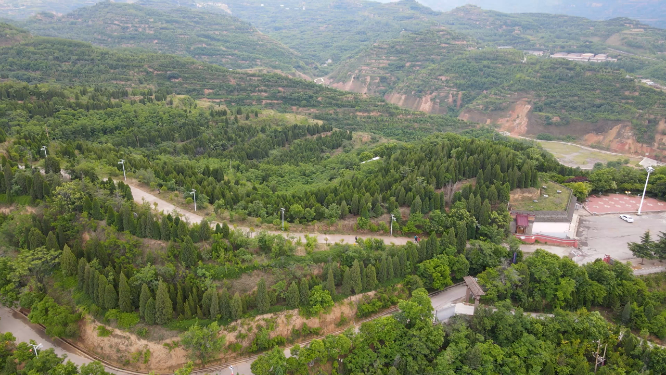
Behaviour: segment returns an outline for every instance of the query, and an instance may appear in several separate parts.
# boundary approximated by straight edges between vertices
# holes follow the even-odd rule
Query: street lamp
[[[34,352],[37,358],[38,356],[38,349],[40,349],[44,346],[41,343],[37,345],[33,344],[28,344],[33,347]]]
[[[392,213],[391,215],[390,232],[391,237],[393,235],[392,232],[392,226],[394,221],[396,221],[396,219],[394,215]]]
[[[280,211],[281,209],[282,221],[282,231],[284,231],[285,230],[284,221],[285,208],[281,208]]]
[[[42,146],[40,150],[43,151],[44,151],[45,155],[45,159],[47,156],[47,148],[46,146]]]
[[[230,372],[231,370],[231,375],[234,375],[234,370],[233,366],[229,366]]]
[[[195,212],[197,211],[196,198],[196,191],[194,188],[191,192],[192,195],[193,193],[194,199],[194,208]]]
[[[122,159],[117,163],[120,164],[121,164],[123,169],[124,180],[126,181],[125,164],[125,163],[124,159]]]
[[[643,193],[641,200],[640,207],[639,205],[638,215],[641,215],[642,206],[644,199],[648,183],[650,174],[655,171],[653,167],[649,166],[647,168],[646,166],[647,176],[646,181]]]

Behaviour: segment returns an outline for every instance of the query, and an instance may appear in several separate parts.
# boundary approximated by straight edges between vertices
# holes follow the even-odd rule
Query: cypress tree
[[[98,281],[97,286],[98,291],[96,297],[96,302],[99,306],[103,308],[105,306],[105,302],[106,286],[108,282],[106,277],[98,272],[97,277]]]
[[[467,230],[466,226],[464,222],[459,222],[455,232],[456,232],[457,237],[456,242],[456,249],[458,253],[461,253],[465,251],[467,240]]]
[[[351,281],[351,270],[348,268],[346,268],[344,273],[343,276],[342,289],[342,293],[346,295],[351,295],[352,288]]]
[[[190,306],[191,306],[190,299],[188,299],[184,305],[184,318],[186,319],[190,319],[192,318],[192,314]]]
[[[93,219],[98,220],[102,220],[103,218],[99,201],[97,198],[93,198],[92,205],[92,215]]]
[[[393,261],[391,257],[389,255],[387,258],[386,269],[387,267],[387,280],[391,280],[395,277],[393,265]]]
[[[333,269],[331,266],[329,266],[326,283],[326,290],[328,290],[332,298],[336,295],[335,283]]]
[[[222,232],[223,238],[228,239],[229,239],[230,233],[230,229],[227,223],[225,222],[222,227]]]
[[[362,290],[365,290],[366,288],[366,280],[365,267],[363,262],[359,262],[359,272],[361,276],[361,286]]]
[[[187,267],[192,267],[196,265],[197,261],[197,251],[194,244],[192,240],[189,236],[185,236],[185,237],[181,246],[180,259],[181,263]]]
[[[238,293],[235,293],[235,294],[231,302],[231,316],[232,320],[236,320],[240,318],[242,316],[243,312],[243,306],[242,301]]]
[[[127,282],[127,278],[125,276],[121,271],[119,279],[118,295],[118,302],[120,310],[124,312],[128,312],[128,313],[133,311],[131,300],[131,294],[129,286]]]
[[[147,301],[145,305],[144,314],[144,319],[146,323],[146,324],[151,325],[155,324],[156,306],[155,300],[151,297],[147,300]]]
[[[66,244],[61,256],[61,268],[63,272],[66,276],[73,276],[77,274],[78,264],[76,257]],[[48,235],[51,236],[52,232]]]
[[[220,314],[219,298],[218,293],[215,289],[212,289],[212,297],[210,309],[210,315],[211,319],[216,320],[217,320]]]
[[[115,222],[115,213],[112,207],[110,206],[108,206],[107,211],[106,221],[107,226],[113,226]]]
[[[84,288],[84,292],[91,298],[93,298],[93,273],[91,268],[89,264],[86,263],[84,274],[85,283]]]
[[[398,277],[399,278],[403,277],[401,271],[400,261],[397,255],[392,258],[393,272],[394,277]]]
[[[267,312],[270,306],[270,303],[265,281],[263,278],[259,280],[256,297],[256,302],[259,313],[263,314]]]
[[[374,266],[373,265],[369,265],[366,269],[366,288],[369,290],[374,290],[377,284],[376,271]]]
[[[106,287],[105,288],[105,296],[104,300],[105,304],[105,308],[109,310],[115,308],[117,304],[118,298],[118,296],[113,285],[107,283]]]
[[[220,295],[219,301],[220,307],[220,315],[221,313],[223,319],[229,319],[231,316],[231,303],[230,296],[227,290],[223,289]]]
[[[289,308],[294,309],[298,307],[299,305],[300,300],[300,296],[299,289],[296,283],[293,280],[287,292],[286,301]]]
[[[152,298],[151,292],[150,291],[147,285],[144,283],[142,286],[140,296],[139,308],[140,316],[141,317],[145,319],[145,308],[148,300]],[[153,314],[153,319],[154,317],[154,312]]]
[[[85,258],[80,258],[78,262],[77,284],[79,290],[84,291],[85,291],[85,283],[86,279],[85,276],[85,272],[87,264]]]
[[[176,314],[179,316],[183,314],[184,314],[184,308],[183,303],[184,305],[183,296],[183,292],[181,286],[179,282],[177,289],[176,306]]]
[[[304,279],[301,280],[300,287],[300,303],[301,307],[304,307],[309,306],[309,299],[310,295],[309,284],[308,280],[304,278]]]
[[[360,268],[358,260],[355,260],[351,269],[350,280],[352,289],[354,293],[354,294],[358,294],[362,292],[362,284],[360,272]]]
[[[169,296],[167,286],[165,282],[160,282],[158,286],[158,290],[156,294],[155,307],[155,322],[160,325],[164,324],[173,318],[173,306]]]
[[[58,244],[55,233],[52,231],[50,231],[47,236],[46,238],[45,245],[48,250],[60,250],[59,244]]]
[[[480,213],[479,216],[479,224],[485,226],[489,224],[490,220],[490,216],[491,208],[490,204],[488,200],[485,200],[481,207]]]
[[[209,317],[210,310],[212,303],[212,295],[216,292],[212,289],[208,289],[204,294],[202,298],[201,310],[204,315],[204,317]]]
[[[204,315],[202,311],[200,306],[197,306],[197,318],[200,319],[204,319]]]

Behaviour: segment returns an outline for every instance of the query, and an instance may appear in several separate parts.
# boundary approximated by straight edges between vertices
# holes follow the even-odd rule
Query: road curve
[[[157,210],[165,213],[176,212],[186,219],[191,223],[197,223],[202,221],[203,217],[197,214],[176,206],[150,193],[139,187],[134,182],[126,182],[130,186],[134,200],[138,203],[148,202],[153,207],[157,202]],[[344,243],[355,243],[355,237],[366,238],[381,239],[387,244],[403,245],[410,241],[410,238],[404,237],[377,236],[371,235],[361,235],[351,234],[349,235],[341,234],[303,233],[268,231],[273,234],[282,234],[288,237],[299,238],[305,242],[305,234],[312,236],[317,236],[319,243],[335,243],[344,240]],[[235,229],[240,229],[248,232],[249,228],[243,227],[238,227]],[[214,226],[217,222],[210,223]]]
[[[48,337],[41,326],[31,323],[22,315],[5,306],[0,306],[0,332],[12,332],[17,339],[17,342],[23,341],[27,342],[31,339],[43,344],[45,349],[54,348],[57,355],[66,355],[68,359],[79,366],[94,361],[92,357],[61,340]],[[202,369],[196,369],[192,374],[207,374],[212,373],[220,375],[231,375],[229,365],[233,366],[235,375],[251,375],[251,364],[259,356],[257,355],[227,364],[207,367]],[[430,294],[432,305],[436,309],[440,306],[456,301],[464,297],[466,288],[465,284],[458,284],[442,291]],[[134,375],[143,373],[125,370],[104,364],[107,372],[120,375]],[[363,323],[395,312],[397,308],[393,307],[378,315],[360,321],[355,324],[356,330]],[[292,356],[288,347],[284,352],[286,357]],[[304,346],[317,337],[298,344]],[[340,333],[345,330],[341,330],[332,334]]]

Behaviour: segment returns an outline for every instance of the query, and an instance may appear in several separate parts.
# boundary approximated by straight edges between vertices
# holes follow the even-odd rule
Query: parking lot
[[[638,242],[645,231],[650,230],[652,236],[655,240],[661,231],[666,232],[666,213],[648,213],[640,216],[632,215],[635,223],[628,223],[620,219],[618,214],[614,214],[599,216],[581,216],[577,234],[583,255],[581,259],[575,259],[580,263],[591,262],[598,258],[603,258],[604,254],[609,254],[612,258],[623,262],[630,261],[635,265],[640,263],[640,259],[634,258],[627,244],[631,242]]]
[[[616,194],[611,194],[600,196],[591,195],[585,204],[585,207],[590,213],[597,214],[618,213],[619,212],[632,214],[637,212],[641,201],[641,197],[636,195]],[[666,211],[666,202],[660,201],[654,198],[646,197],[643,203],[642,212],[659,211]]]

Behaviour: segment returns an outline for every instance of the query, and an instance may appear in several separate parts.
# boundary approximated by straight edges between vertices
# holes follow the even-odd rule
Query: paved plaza
[[[640,203],[641,197],[636,195],[616,194],[611,194],[609,195],[598,196],[592,195],[590,196],[584,206],[590,213],[595,214],[622,213],[626,213],[633,214],[637,213]],[[653,212],[666,211],[666,202],[661,201],[650,197],[645,197],[642,209],[643,212]]]

